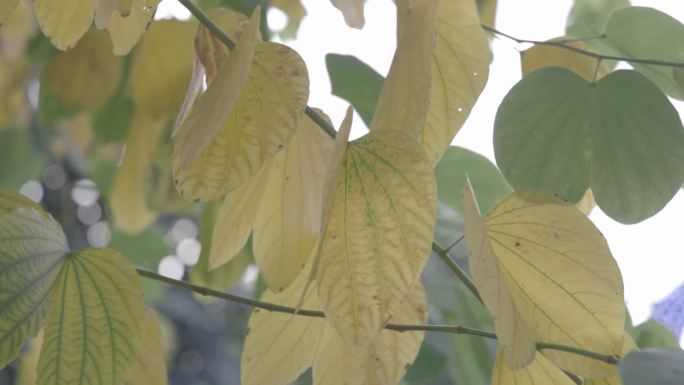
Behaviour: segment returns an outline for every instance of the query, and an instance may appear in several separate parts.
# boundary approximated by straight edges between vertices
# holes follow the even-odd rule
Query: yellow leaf
[[[436,186],[431,164],[425,151],[417,140],[401,132],[389,130],[377,130],[348,145],[339,173],[336,178],[333,200],[321,247],[317,281],[319,297],[327,318],[348,343],[360,346],[368,344],[394,313],[400,303],[420,274],[429,255],[435,225],[436,205]]]
[[[503,197],[484,219],[484,239],[490,246],[501,274],[498,281],[511,295],[518,313],[537,341],[566,345],[610,355],[618,354],[622,351],[624,319],[623,285],[619,270],[602,235],[586,217],[574,207],[542,192],[515,192]],[[561,368],[588,378],[606,377],[615,373],[615,367],[578,355],[548,349],[543,354]],[[465,234],[468,247],[473,251],[472,235]],[[466,218],[467,222],[477,221],[471,213]],[[479,290],[483,290],[481,284],[476,281]]]
[[[0,369],[18,355],[26,339],[36,335],[45,320],[50,307],[49,295],[56,281],[64,261],[64,257],[69,250],[65,236],[60,225],[45,213],[34,208],[34,203],[23,208],[23,198],[2,191],[0,199],[0,255]]]
[[[172,139],[176,134],[178,129],[186,119],[192,109],[193,105],[199,94],[200,90],[203,86],[205,79],[205,75],[204,68],[201,63],[199,57],[195,55],[193,62],[191,78],[190,79],[187,92],[183,101],[176,120],[174,129],[171,135]]]
[[[19,2],[21,0],[6,0],[1,3],[0,4],[0,24],[3,24],[8,16],[10,15],[15,8]]]
[[[426,121],[421,134],[421,140],[430,155],[433,165],[436,165],[469,115],[474,105],[485,86],[488,76],[490,57],[488,38],[481,27],[477,9],[473,0],[452,0],[448,1],[440,1],[437,10],[436,43],[432,60],[432,80],[430,102]]]
[[[583,385],[623,385],[621,377],[619,373],[616,373],[611,376],[606,378],[598,379],[586,379],[583,383]],[[637,346],[633,338],[625,331],[623,339],[623,348],[621,356],[623,359],[629,353],[635,350],[637,350]]]
[[[588,56],[566,49],[552,46],[542,45],[535,45],[521,53],[521,67],[523,76],[524,76],[538,69],[546,67],[561,67],[569,69],[587,80],[592,80],[597,69],[597,60]],[[586,43],[579,41],[568,41],[563,44],[572,47],[589,51],[591,50]],[[603,61],[598,70],[597,79],[602,78],[610,72],[610,67]],[[574,39],[569,36],[564,36],[549,40],[549,42],[561,42]]]
[[[38,334],[33,338],[28,341],[28,352],[22,355],[17,371],[17,378],[16,385],[36,385],[37,381],[37,368],[40,350],[44,337],[44,328],[39,330]]]
[[[137,359],[128,373],[125,385],[167,385],[167,373],[162,342],[161,333],[155,312],[148,308],[145,310],[142,328],[142,336],[140,346],[137,353]]]
[[[65,50],[75,46],[78,41],[88,30],[91,24],[94,12],[94,4],[93,0],[73,0],[65,1],[43,0],[35,0],[34,6],[36,17],[45,36],[49,37],[54,46],[61,50]]]
[[[142,290],[136,272],[121,255],[111,249],[86,249],[73,254],[67,257],[51,296],[52,308],[48,317],[43,346],[41,350],[38,367],[38,385],[78,384],[91,382],[100,385],[114,385],[121,384],[135,361],[140,341],[144,312]]]
[[[379,334],[369,345],[360,348],[346,344],[328,323],[324,332],[313,363],[313,383],[319,385],[397,385],[415,359],[423,341],[424,332],[397,332],[383,329]],[[402,324],[425,324],[427,320],[427,302],[423,286],[418,280],[401,304],[391,322]]]
[[[127,55],[140,39],[147,29],[156,11],[156,2],[152,2],[148,0],[129,0],[130,4],[127,15],[124,15],[120,12],[114,12],[107,27],[112,42],[114,55]],[[175,47],[179,55],[174,59],[183,64],[189,47],[180,44],[186,44],[187,36],[183,35],[182,40],[176,42]],[[122,5],[125,1],[119,0],[119,5]],[[166,42],[163,44],[167,45],[174,42]],[[168,63],[157,63],[159,64],[168,65]],[[174,34],[167,37],[172,38]],[[166,59],[167,55],[162,58]]]
[[[118,0],[94,0],[94,23],[97,29],[103,29],[107,27],[117,7]]]
[[[112,55],[110,42],[105,32],[91,29],[78,43],[74,49],[58,53],[49,65],[45,74],[44,83],[59,99],[67,107],[81,109],[96,110],[103,106],[115,93],[121,81],[123,73],[123,58]]]
[[[300,119],[298,129],[289,145],[274,158],[272,170],[266,184],[260,207],[254,222],[253,244],[256,261],[263,279],[271,290],[279,292],[289,285],[302,270],[312,253],[320,235],[323,185],[328,165],[329,154],[333,151],[334,141],[310,119]]]
[[[211,84],[214,78],[229,55],[230,51],[215,35],[208,30],[205,26],[201,25],[198,29],[195,39],[195,51],[205,69],[207,80],[207,84]],[[224,32],[229,36],[235,38],[241,36],[247,22],[247,17],[243,14],[227,8],[221,7],[212,10],[207,13],[211,20]],[[246,77],[251,60],[255,42],[262,40],[261,39],[257,25],[252,24],[252,28],[257,27],[256,29],[248,32],[255,35],[249,37],[248,41],[241,40],[238,46],[243,46],[237,50],[238,55],[244,55],[241,59],[236,61],[231,65],[245,66],[240,69],[240,73]],[[239,68],[236,67],[232,69],[234,71]],[[240,79],[243,83],[246,79]],[[233,85],[232,87],[238,88],[238,86]],[[234,73],[232,76],[240,75]],[[253,24],[257,21],[253,19]],[[246,62],[249,58],[250,62]]]
[[[137,108],[128,129],[126,144],[121,164],[116,171],[113,181],[109,201],[111,214],[116,226],[127,233],[134,234],[141,232],[151,224],[157,217],[157,213],[148,206],[147,201],[149,181],[154,152],[158,145],[165,127],[166,119],[149,115]]]
[[[478,7],[479,9],[479,13],[482,24],[492,27],[494,27],[495,23],[497,6],[497,0],[477,0]]]
[[[251,244],[247,243],[230,261],[209,272],[209,259],[212,248],[213,240],[213,234],[215,226],[217,213],[221,202],[215,201],[204,205],[200,222],[199,230],[199,234],[201,246],[201,251],[198,263],[189,270],[189,277],[192,282],[203,286],[222,291],[231,289],[239,281],[245,270],[254,261]],[[202,301],[207,301],[216,300],[216,298],[206,296],[202,296],[198,294],[196,298]]]
[[[134,0],[118,0],[117,7],[118,13],[119,11],[120,16],[124,17],[128,17],[131,13],[133,5]]]
[[[212,270],[232,260],[244,246],[252,230],[253,225],[271,168],[271,161],[268,161],[263,167],[244,184],[226,196],[218,211],[212,237],[211,250],[208,260],[209,269]]]
[[[318,344],[326,324],[325,319],[273,312],[269,312],[262,309],[254,309],[250,317],[241,360],[241,384],[246,385],[286,385],[293,381],[311,365]],[[295,306],[307,280],[307,275],[303,271],[288,288],[279,293],[265,292],[260,300],[286,306]],[[304,308],[314,310],[319,310],[318,298],[314,290],[305,295]]]
[[[533,361],[527,366],[521,369],[513,370],[504,363],[504,361],[509,362],[508,358],[504,358],[505,354],[502,350],[498,348],[492,376],[492,385],[509,385],[513,384],[520,385],[576,385],[572,380],[549,360],[541,354],[536,353]]]
[[[411,10],[398,4],[399,9],[407,9],[408,14],[405,18],[405,25],[398,41],[397,48],[387,77],[383,85],[371,126],[371,130],[400,130],[412,136],[417,136],[425,123],[430,100],[431,84],[431,62],[435,45],[435,15],[438,2],[434,0],[413,1]],[[413,0],[400,0],[406,2]]]
[[[494,318],[495,327],[500,347],[506,355],[506,364],[514,369],[522,368],[534,360],[536,348],[533,334],[522,318],[511,294],[504,280],[504,272],[499,266],[490,242],[469,180],[466,180],[463,196],[463,201],[465,212],[465,239],[469,254],[469,266],[474,282],[485,305]]]
[[[195,23],[172,20],[162,20],[152,24],[135,51],[128,81],[131,96],[137,108],[141,109],[148,114],[160,116],[168,116],[174,114],[182,101],[192,72],[193,48],[192,41],[196,28]]]
[[[253,15],[249,23],[237,44],[235,51],[221,68],[216,77],[209,86],[204,94],[200,96],[187,117],[175,131],[175,140],[174,154],[175,162],[180,164],[180,167],[185,168],[197,159],[200,154],[208,148],[226,122],[231,112],[235,115],[233,108],[241,93],[249,77],[258,38],[260,14],[257,9]]]
[[[2,220],[2,217],[18,208],[24,207],[33,208],[39,211],[42,211],[41,207],[37,203],[23,195],[11,190],[3,188],[0,188],[0,220]]]
[[[31,40],[38,32],[34,20],[32,3],[28,0],[22,0],[17,5],[9,16],[0,27],[0,47],[5,57],[11,60],[16,60],[21,56],[25,55],[26,48]]]
[[[588,188],[583,196],[580,201],[574,204],[575,207],[587,216],[588,216],[596,205],[596,204],[592,190]]]
[[[283,30],[278,32],[281,38],[292,37],[292,38],[296,37],[296,33],[303,18],[307,15],[307,11],[302,5],[300,0],[272,0],[271,5],[281,10],[287,14],[288,20],[287,26]]]
[[[226,109],[225,105],[212,100],[211,87],[222,87],[223,82],[217,77],[207,91],[198,101],[188,117],[181,126],[175,139],[173,166],[177,189],[186,199],[208,201],[235,190],[261,168],[264,163],[275,156],[289,141],[296,130],[298,119],[302,116],[308,97],[309,86],[307,69],[301,57],[289,47],[275,43],[258,43],[255,52],[254,61],[244,88],[226,118],[217,119],[226,114],[217,110]],[[220,125],[214,136],[209,131],[215,129],[207,124],[214,124],[218,121]],[[208,120],[199,116],[203,110],[214,117]],[[236,53],[232,53],[221,71],[221,75]],[[225,89],[218,94],[225,94]],[[200,156],[193,161],[196,154]]]
[[[364,4],[365,0],[331,0],[332,4],[342,12],[344,16],[345,21],[348,26],[359,29],[363,28],[365,23],[364,14]]]

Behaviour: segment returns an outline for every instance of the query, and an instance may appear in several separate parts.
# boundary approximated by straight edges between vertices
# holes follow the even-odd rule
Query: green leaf
[[[44,157],[42,153],[35,150],[28,131],[24,129],[6,129],[0,131],[0,186],[8,188],[18,189],[24,183],[30,179],[38,179],[44,165]]]
[[[92,125],[97,139],[101,142],[105,143],[123,141],[126,137],[127,131],[133,115],[134,105],[131,99],[122,93],[120,93],[113,97],[104,107],[92,115]]]
[[[375,109],[383,84],[384,78],[371,67],[354,56],[329,53],[326,57],[326,65],[331,82],[333,95],[340,97],[349,102],[357,111],[368,128],[372,121]]]
[[[38,367],[38,385],[82,384],[119,385],[124,381],[130,368],[136,360],[143,326],[144,310],[142,292],[137,274],[121,255],[110,249],[89,249],[68,255],[52,295],[53,308],[49,315]]]
[[[630,6],[630,0],[575,0],[573,5],[569,13],[567,21],[566,33],[574,36],[578,38],[583,37],[590,37],[588,36],[579,36],[573,33],[578,26],[590,30],[598,32],[592,36],[600,35],[600,31],[604,31],[605,26],[612,13],[619,9]]]
[[[49,294],[55,283],[66,254],[69,250],[65,236],[60,225],[47,215],[35,209],[33,203],[10,212],[6,211],[28,202],[17,196],[13,197],[0,189],[0,275],[0,368],[4,366],[18,355],[26,339],[35,336],[43,324],[50,307]]]
[[[619,56],[679,62],[684,61],[684,25],[678,20],[660,11],[645,7],[628,7],[615,12],[610,18],[605,30],[607,42]],[[655,83],[668,95],[679,100],[684,100],[684,82],[682,69],[673,67],[630,63],[634,68],[642,73]]]
[[[621,362],[619,368],[624,385],[681,385],[684,374],[684,352],[680,350],[654,349],[647,349],[645,350],[635,351],[626,356]]]
[[[409,383],[416,384],[420,384],[437,376],[443,371],[447,362],[447,357],[438,349],[427,342],[424,342],[416,358],[407,373],[405,379]]]
[[[659,212],[679,189],[684,179],[684,130],[676,110],[657,86],[636,71],[616,71],[593,84],[565,69],[555,67],[541,69],[527,76],[512,89],[500,105],[495,121],[494,144],[497,162],[504,175],[515,189],[525,188],[546,190],[572,202],[579,202],[588,187],[592,189],[598,206],[609,216],[623,223],[636,223]]]
[[[679,342],[673,333],[663,325],[658,322],[653,320],[649,320],[637,326],[629,331],[631,335],[640,349],[655,348],[679,349]]]

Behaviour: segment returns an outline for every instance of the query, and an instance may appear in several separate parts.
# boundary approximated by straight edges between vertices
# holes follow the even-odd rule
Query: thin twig
[[[610,55],[596,53],[591,51],[579,48],[556,41],[541,41],[524,39],[518,38],[486,25],[480,25],[484,30],[497,35],[502,36],[518,43],[526,43],[543,46],[551,46],[573,51],[580,54],[600,60],[608,60],[623,61],[631,63],[645,64],[680,68],[684,67],[684,63],[652,59],[634,58]]]
[[[173,279],[148,270],[137,268],[138,274],[143,277],[195,292],[202,295],[214,297],[249,306],[260,308],[264,310],[310,317],[324,318],[325,314],[321,311],[302,309],[298,310],[292,307],[284,306],[243,297],[215,290],[180,280]],[[471,335],[492,339],[498,339],[494,332],[481,330],[460,325],[416,325],[387,323],[385,329],[401,332],[420,331],[440,332],[456,334]],[[617,357],[598,353],[564,345],[538,342],[536,346],[538,350],[547,349],[563,351],[580,355],[615,365],[620,361]]]
[[[461,281],[478,300],[483,303],[482,299],[474,283],[471,278],[467,275],[455,261],[453,261],[449,255],[447,250],[441,247],[438,243],[433,241],[432,246],[433,252],[439,256],[449,268],[452,272],[456,274]]]

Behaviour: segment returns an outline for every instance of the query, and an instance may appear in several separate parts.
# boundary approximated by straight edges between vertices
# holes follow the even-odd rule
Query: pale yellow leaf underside
[[[133,0],[129,7],[129,13],[125,16],[118,12],[114,12],[107,27],[113,47],[114,54],[119,55],[127,55],[140,39],[147,29],[152,20],[156,10],[156,3],[146,0]],[[181,53],[185,54],[187,47],[179,47]],[[123,4],[123,0],[119,0],[119,4]]]
[[[17,208],[0,216],[0,291],[0,369],[18,355],[27,338],[35,336],[44,323],[50,306],[49,295],[57,278],[66,254],[69,250],[65,236],[60,225],[44,212],[30,206]],[[0,198],[0,215],[4,208],[21,203],[21,198],[15,199],[9,194]]]
[[[365,23],[364,10],[364,4],[365,0],[331,0],[332,4],[341,11],[348,26],[359,29],[363,28]]]
[[[184,22],[176,20],[160,20],[152,24],[139,43],[133,57],[128,83],[131,97],[137,108],[144,110],[148,114],[159,116],[167,116],[174,115],[185,94],[192,71],[192,63],[194,55],[192,44],[197,25],[193,22]]]
[[[94,23],[97,29],[103,29],[107,27],[111,20],[112,16],[117,8],[117,4],[120,0],[94,0]]]
[[[499,343],[505,354],[508,366],[517,369],[529,364],[534,358],[536,350],[534,338],[531,331],[525,323],[515,304],[512,296],[503,278],[503,273],[499,266],[487,233],[469,180],[466,180],[463,195],[463,201],[465,212],[465,239],[469,254],[469,266],[474,282],[485,305],[494,318],[495,327]]]
[[[207,84],[211,84],[222,66],[230,54],[228,47],[211,33],[207,28],[202,25],[198,29],[195,39],[195,50],[205,70],[206,74]],[[249,19],[244,14],[224,7],[213,9],[206,13],[212,21],[225,33],[234,39],[241,38],[242,32]],[[255,31],[251,31],[258,34],[254,37],[260,42],[261,36]],[[237,52],[244,52],[244,48],[239,48]],[[238,42],[238,46],[244,43]]]
[[[241,360],[241,384],[246,385],[286,385],[293,381],[311,365],[317,347],[326,323],[322,318],[309,317],[265,311],[261,309],[254,309],[250,317]],[[295,306],[306,284],[307,276],[306,272],[302,272],[288,288],[279,293],[265,292],[260,300],[286,306]],[[316,310],[320,308],[316,292],[309,290],[302,305],[306,309]]]
[[[435,15],[438,1],[434,0],[416,0],[406,18],[405,25],[398,41],[397,48],[388,74],[381,92],[371,126],[371,130],[398,130],[413,136],[417,137],[425,123],[429,107],[431,83],[431,63],[435,42]]]
[[[211,83],[204,94],[199,97],[193,108],[176,132],[175,138],[174,155],[175,161],[183,168],[188,167],[209,145],[224,125],[241,93],[249,77],[259,33],[259,27],[260,13],[256,10],[237,44],[236,48],[224,65],[220,66],[217,76]]]
[[[619,373],[615,373],[615,374],[611,376],[606,378],[596,379],[586,379],[583,383],[583,385],[623,385],[621,377]],[[625,331],[623,341],[623,348],[621,356],[623,358],[632,351],[637,350],[637,346],[633,338]]]
[[[508,358],[504,359],[505,353],[500,349],[498,349],[492,375],[492,385],[570,385],[576,385],[572,380],[542,354],[536,353],[533,361],[527,366],[523,368],[515,370],[511,369],[506,363],[510,361]]]
[[[217,212],[212,236],[211,249],[208,259],[208,267],[212,270],[230,261],[245,245],[252,230],[254,222],[271,169],[271,161],[267,161],[265,165],[243,185],[227,195]]]
[[[521,53],[521,69],[524,76],[538,69],[546,67],[561,67],[569,69],[585,79],[593,80],[595,72],[598,80],[610,72],[610,69],[606,63],[601,62],[597,73],[597,60],[588,56],[566,49],[558,47],[543,45],[536,45]],[[590,51],[586,43],[579,41],[564,42],[564,44],[575,48]],[[568,36],[564,36],[549,40],[549,42],[562,42],[573,37]]]
[[[140,341],[144,311],[142,291],[137,273],[120,254],[110,249],[86,249],[67,257],[51,296],[52,306],[48,319],[38,365],[38,385],[63,385],[93,383],[100,385],[116,385],[122,383],[135,360]]]
[[[254,224],[253,244],[256,261],[263,279],[271,290],[279,292],[289,285],[301,272],[313,251],[321,232],[322,190],[328,167],[328,159],[335,142],[310,119],[300,119],[297,131],[288,146],[274,158],[273,165]]]
[[[398,131],[379,130],[372,132],[348,146],[335,183],[335,189],[327,226],[321,246],[317,281],[319,297],[327,318],[348,343],[360,346],[368,344],[394,313],[403,298],[416,280],[428,258],[435,224],[436,203],[435,178],[426,153],[418,141],[410,136]]]
[[[103,106],[113,95],[119,86],[123,73],[123,58],[113,55],[106,32],[91,29],[81,38],[75,48],[58,53],[47,67],[43,83],[57,96],[64,106],[72,108],[94,110]]]
[[[309,84],[307,69],[301,57],[292,49],[284,45],[276,43],[265,42],[257,44],[254,59],[247,82],[225,121],[204,151],[187,167],[183,166],[183,159],[177,147],[174,150],[173,164],[177,190],[187,199],[205,201],[215,199],[238,188],[281,150],[289,141],[296,130],[298,120],[302,115],[308,99]],[[183,125],[190,127],[195,126],[190,122],[194,109]],[[175,139],[178,146],[183,139],[180,131]],[[189,137],[200,134],[188,130]],[[219,84],[215,79],[211,86]]]
[[[109,207],[115,225],[125,232],[133,234],[141,232],[151,224],[157,217],[157,213],[148,206],[147,199],[149,193],[148,182],[150,175],[154,154],[164,131],[166,119],[149,115],[138,109],[134,114],[129,125],[123,159],[115,174],[109,199]]]
[[[383,329],[370,344],[361,348],[356,347],[346,344],[329,324],[327,324],[313,363],[313,382],[317,385],[394,385],[398,383],[415,360],[424,338],[424,332],[413,331],[401,333]],[[427,320],[427,300],[422,283],[418,280],[404,299],[391,321],[400,324],[425,324]]]
[[[137,359],[128,373],[125,383],[125,385],[165,385],[168,383],[166,366],[165,361],[165,354],[162,343],[162,338],[156,314],[153,310],[146,308],[142,328],[142,339],[137,354]]]
[[[94,4],[93,0],[75,0],[65,1],[43,0],[36,0],[34,4],[35,14],[39,24],[44,34],[49,37],[54,46],[61,50],[65,50],[75,46],[78,41],[86,32],[89,28],[93,19],[94,9]]]
[[[623,285],[620,272],[604,238],[586,216],[572,206],[544,193],[517,192],[508,195],[499,202],[484,219],[487,234],[507,286],[513,297],[517,308],[534,334],[536,340],[572,346],[609,355],[621,354],[623,341],[624,315]],[[575,354],[548,350],[544,354],[560,368],[587,377],[605,377],[615,373],[615,367]]]
[[[470,0],[439,1],[436,16],[436,43],[432,60],[432,79],[430,103],[425,124],[421,133],[421,140],[430,155],[432,162],[436,165],[467,118],[484,87],[488,78],[490,55],[488,38],[481,26],[475,1]]]

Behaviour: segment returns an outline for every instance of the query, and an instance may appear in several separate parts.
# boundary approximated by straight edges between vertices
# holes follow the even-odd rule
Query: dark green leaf
[[[132,101],[125,95],[119,93],[114,97],[102,108],[93,115],[92,119],[92,123],[95,134],[98,141],[106,143],[110,142],[121,141],[125,139],[127,131],[133,112],[134,106]]]
[[[684,352],[680,350],[654,349],[645,349],[647,350],[634,351],[621,361],[619,368],[620,373],[624,385],[681,385],[684,378]]]
[[[406,381],[411,384],[421,384],[439,375],[443,370],[447,362],[447,357],[440,351],[426,342],[424,342],[415,360],[406,375],[405,380]]]
[[[512,89],[500,105],[495,121],[494,142],[497,163],[509,182],[517,189],[541,189],[573,202],[579,201],[588,187],[592,188],[597,204],[607,215],[623,223],[636,223],[659,212],[679,189],[684,179],[684,130],[676,110],[657,86],[636,71],[616,71],[594,84],[588,82],[568,70],[555,67],[541,69],[527,76]]]
[[[28,130],[5,129],[0,132],[0,187],[4,187],[13,189],[17,189],[29,179],[36,179],[40,177],[44,159],[41,152],[36,151],[33,147],[30,139]]]
[[[326,54],[326,64],[331,81],[333,94],[346,100],[355,108],[367,126],[371,124],[376,106],[384,80],[383,77],[372,68],[354,56],[334,54]]]
[[[640,349],[655,348],[679,349],[679,342],[673,333],[663,325],[653,320],[649,320],[637,326],[631,330],[628,331],[634,339],[637,345]]]
[[[79,111],[75,109],[66,107],[62,104],[56,95],[45,86],[41,85],[39,92],[38,113],[38,117],[40,122],[45,125],[50,125],[62,120],[75,116]]]

